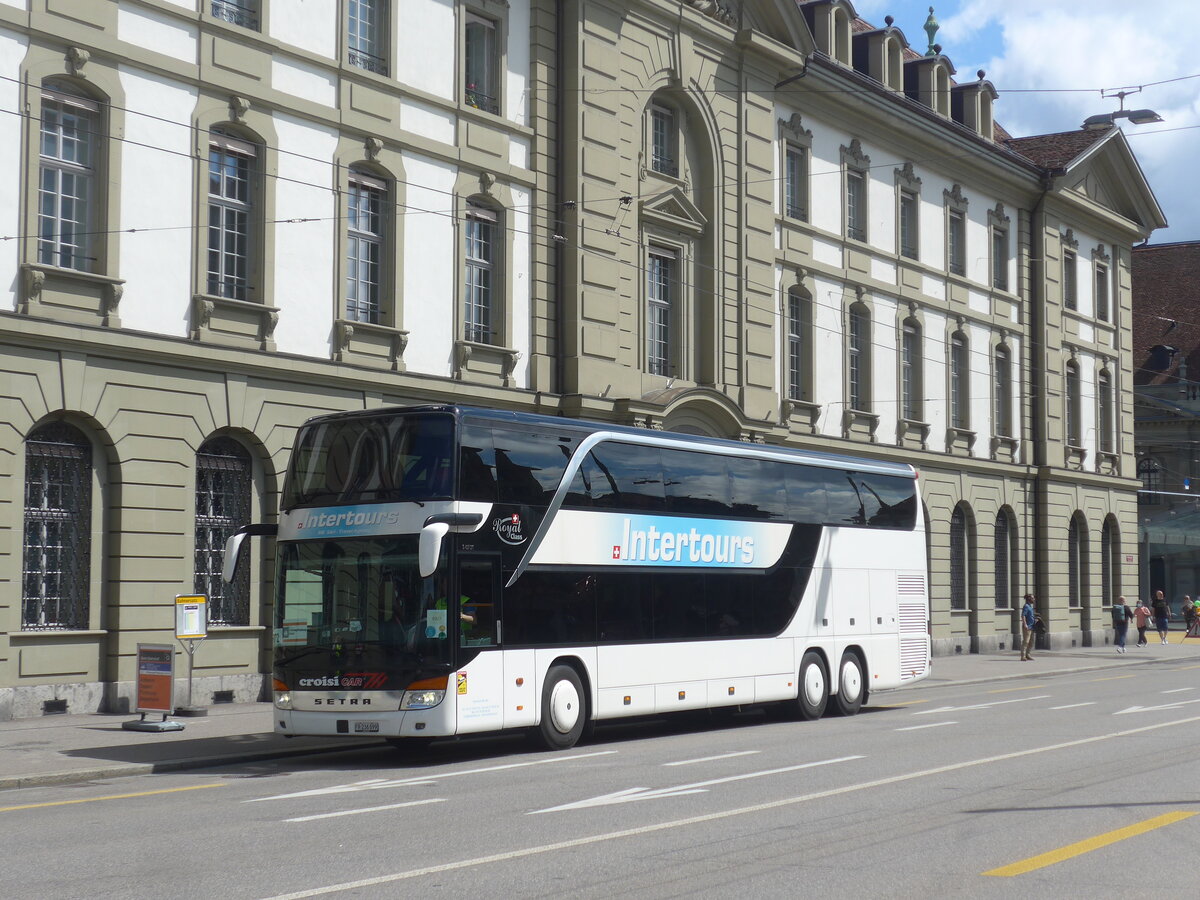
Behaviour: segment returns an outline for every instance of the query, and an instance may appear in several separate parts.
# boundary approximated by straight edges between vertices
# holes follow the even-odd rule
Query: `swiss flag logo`
[[[621,549],[620,545],[614,545],[612,552],[612,559],[621,559]]]

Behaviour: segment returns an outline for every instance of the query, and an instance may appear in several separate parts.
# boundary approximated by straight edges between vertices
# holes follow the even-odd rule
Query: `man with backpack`
[[[1132,612],[1126,604],[1124,596],[1118,598],[1111,608],[1112,619],[1115,632],[1115,641],[1116,649],[1119,654],[1126,653],[1125,642],[1130,620],[1132,616]]]

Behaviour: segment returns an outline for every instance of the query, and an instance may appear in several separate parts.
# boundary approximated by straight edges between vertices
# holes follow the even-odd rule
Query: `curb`
[[[224,754],[219,756],[193,757],[149,763],[130,763],[61,772],[52,772],[0,778],[0,791],[42,786],[60,785],[85,782],[99,779],[163,773],[285,758],[319,754],[336,751],[375,749],[385,746],[385,742],[357,743],[339,744],[321,747],[269,750]]]
[[[1166,663],[1176,661],[1174,658],[1157,657],[1132,660],[1123,659],[1119,661],[1115,659],[1093,664],[1085,664],[1069,668],[1061,668],[1050,671],[1038,671],[1035,665],[1032,670],[1018,673],[992,675],[985,677],[969,678],[940,682],[929,680],[922,681],[919,686],[940,688],[964,685],[971,685],[999,681],[1008,681],[1033,678],[1047,678],[1062,675],[1076,674],[1091,671]],[[933,669],[936,673],[936,661]]]

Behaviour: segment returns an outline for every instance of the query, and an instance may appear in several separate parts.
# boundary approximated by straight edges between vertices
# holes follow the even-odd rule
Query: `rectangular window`
[[[918,212],[918,197],[912,192],[902,190],[900,194],[899,209],[900,251],[902,256],[913,259],[919,259]]]
[[[386,194],[386,184],[379,180],[352,171],[348,195],[347,238],[347,284],[346,319],[380,325],[381,262]]]
[[[869,361],[867,357],[869,350],[869,325],[864,313],[853,308],[849,313],[847,342],[849,403],[852,410],[869,412]]]
[[[647,268],[647,296],[648,300],[647,319],[647,351],[648,369],[651,374],[671,375],[671,325],[673,293],[677,256],[669,251],[656,249],[649,252]]]
[[[1011,360],[1009,352],[1005,347],[997,347],[994,355],[995,397],[995,423],[996,434],[1002,436],[1012,436],[1012,383]]]
[[[1069,310],[1077,310],[1078,306],[1077,281],[1077,256],[1075,252],[1070,250],[1063,250],[1063,265],[1062,282],[1064,307]]]
[[[483,343],[493,343],[493,296],[495,240],[498,218],[494,211],[469,203],[466,221],[465,236],[465,291],[464,336],[465,340]]]
[[[921,408],[920,365],[921,354],[920,341],[920,332],[914,324],[905,324],[903,328],[901,366],[901,405],[903,418],[912,421],[920,421],[922,412]]]
[[[94,163],[94,132],[99,122],[99,107],[89,101],[56,92],[44,92],[42,100],[38,213],[38,263],[85,271],[94,271],[95,260],[90,253],[90,241]]]
[[[804,148],[789,144],[785,153],[785,216],[807,221],[807,156]]]
[[[259,0],[211,0],[211,15],[216,18],[243,28],[259,31]]]
[[[1008,231],[994,226],[992,232],[992,266],[993,270],[992,283],[997,290],[1008,291]]]
[[[789,398],[793,400],[804,400],[806,382],[803,363],[805,350],[804,343],[804,300],[794,292],[789,294],[788,323],[788,338]]]
[[[209,207],[207,285],[208,294],[238,300],[249,299],[249,280],[251,272],[251,219],[253,200],[251,179],[255,158],[255,148],[250,144],[213,132],[210,146],[208,200]]]
[[[969,425],[969,387],[968,383],[969,371],[968,348],[965,339],[956,334],[951,340],[950,383],[951,424],[953,428],[966,429]]]
[[[1081,388],[1079,370],[1074,364],[1068,364],[1065,375],[1066,387],[1066,398],[1065,419],[1067,442],[1070,446],[1079,447],[1081,440],[1080,416],[1081,408],[1080,396]]]
[[[678,165],[676,157],[676,127],[673,111],[661,106],[654,106],[651,110],[651,153],[653,170],[673,177],[678,177]]]
[[[1099,406],[1100,432],[1100,451],[1108,453],[1113,452],[1114,442],[1114,430],[1113,399],[1110,378],[1107,372],[1100,372],[1097,389]]]
[[[387,66],[384,54],[384,10],[382,0],[347,0],[347,28],[348,64],[381,75],[387,75]]]
[[[848,170],[846,174],[846,237],[865,242],[867,238],[866,217],[866,177],[864,173],[856,170]]]
[[[965,238],[965,214],[958,210],[950,210],[948,214],[948,232],[947,237],[948,269],[953,274],[961,276],[965,275],[965,261],[966,257]]]
[[[1103,263],[1097,262],[1095,266],[1095,318],[1105,321],[1109,321],[1109,267]]]
[[[500,112],[497,43],[497,27],[496,22],[468,13],[465,27],[464,66],[465,103],[469,106],[495,114]]]

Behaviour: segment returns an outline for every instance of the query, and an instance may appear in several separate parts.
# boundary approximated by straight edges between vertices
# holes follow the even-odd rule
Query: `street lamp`
[[[1086,130],[1095,130],[1114,126],[1117,118],[1126,118],[1134,124],[1149,124],[1165,121],[1158,113],[1150,109],[1124,110],[1124,100],[1127,96],[1140,92],[1142,88],[1133,89],[1127,89],[1115,91],[1102,90],[1102,97],[1117,97],[1120,101],[1120,108],[1116,111],[1109,113],[1090,116],[1084,122],[1082,127]]]

